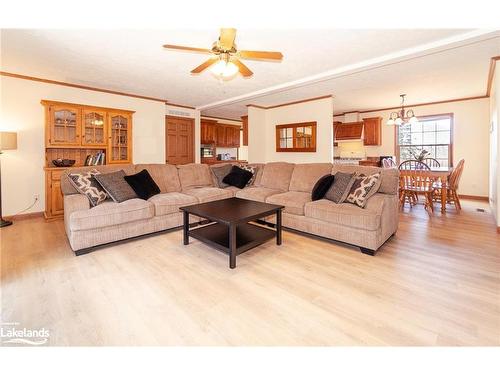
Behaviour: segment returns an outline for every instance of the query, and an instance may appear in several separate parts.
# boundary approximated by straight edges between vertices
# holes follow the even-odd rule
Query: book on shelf
[[[87,166],[91,166],[104,165],[105,163],[105,152],[101,151],[100,151],[93,155],[87,155],[84,165]]]

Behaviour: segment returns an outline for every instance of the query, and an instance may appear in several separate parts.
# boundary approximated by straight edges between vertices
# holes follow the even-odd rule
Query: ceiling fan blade
[[[241,50],[243,51],[239,51],[239,57],[243,59],[263,59],[276,60],[280,60],[284,57],[283,56],[281,52],[265,51],[255,51]]]
[[[253,75],[253,72],[244,64],[239,60],[235,58],[234,57],[231,61],[238,67],[241,74],[245,77],[249,77]]]
[[[200,73],[218,61],[219,59],[218,57],[214,57],[207,60],[191,71],[192,74],[195,74]]]
[[[236,29],[234,28],[221,28],[220,32],[219,43],[222,48],[226,50],[231,50],[233,47],[235,39],[236,33]]]
[[[181,50],[184,51],[196,52],[207,53],[211,53],[212,51],[208,49],[192,47],[185,46],[171,45],[167,44],[162,46],[167,49]]]

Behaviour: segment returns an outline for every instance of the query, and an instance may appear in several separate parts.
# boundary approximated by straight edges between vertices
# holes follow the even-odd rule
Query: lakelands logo
[[[2,344],[14,344],[37,345],[42,345],[48,342],[48,339],[50,335],[49,330],[43,328],[39,329],[35,329],[21,328],[19,322],[12,322],[10,323],[1,323],[0,328],[0,339]]]

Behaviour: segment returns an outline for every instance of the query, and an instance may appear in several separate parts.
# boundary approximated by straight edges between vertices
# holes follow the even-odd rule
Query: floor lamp
[[[5,150],[13,150],[17,149],[17,133],[13,132],[6,132],[0,131],[0,155]],[[12,221],[7,221],[3,219],[2,214],[2,203],[1,180],[1,159],[0,162],[0,228],[7,226],[12,225]]]

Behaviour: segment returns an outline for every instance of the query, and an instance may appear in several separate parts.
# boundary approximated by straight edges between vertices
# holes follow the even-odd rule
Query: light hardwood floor
[[[500,238],[486,203],[464,201],[462,212],[458,215],[452,207],[444,217],[439,213],[429,216],[420,205],[402,212],[399,233],[374,257],[364,255],[354,248],[284,232],[284,244],[279,248],[271,241],[238,257],[238,267],[233,270],[228,269],[228,257],[196,241],[184,248],[180,231],[120,244],[78,257],[74,256],[67,243],[62,222],[46,222],[41,219],[20,220],[10,227],[0,229],[1,245],[2,321],[15,321],[28,328],[46,328],[51,331],[49,345],[500,345]],[[486,213],[476,212],[477,207],[485,208]]]

